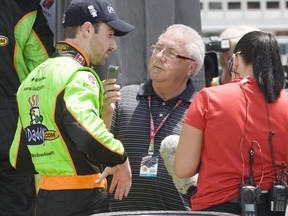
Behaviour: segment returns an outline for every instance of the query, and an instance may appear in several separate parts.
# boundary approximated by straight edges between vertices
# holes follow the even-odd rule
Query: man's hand
[[[96,182],[100,182],[101,181],[109,175],[113,175],[113,178],[110,186],[109,191],[112,194],[116,187],[116,189],[114,197],[115,200],[122,200],[123,196],[127,197],[131,187],[132,181],[132,175],[129,160],[127,157],[127,159],[123,164],[117,165],[113,167],[106,167],[106,168]]]
[[[104,87],[103,104],[103,110],[101,114],[101,117],[105,124],[107,129],[110,131],[112,115],[115,108],[116,107],[115,104],[117,102],[121,99],[121,93],[119,92],[120,88],[120,86],[114,82],[116,82],[116,79],[107,79],[102,81]]]
[[[103,113],[108,114],[114,113],[113,112],[115,108],[115,103],[121,99],[121,93],[119,92],[120,88],[121,87],[117,84],[116,83],[116,79],[107,79],[102,81],[104,88],[104,92],[103,99],[104,97],[103,104]]]

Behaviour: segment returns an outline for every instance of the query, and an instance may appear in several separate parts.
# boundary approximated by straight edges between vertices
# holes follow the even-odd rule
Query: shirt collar
[[[185,101],[191,102],[196,92],[195,88],[191,79],[189,79],[187,83],[187,86],[185,90],[179,95],[174,99],[181,99]],[[142,97],[154,96],[158,97],[156,93],[154,91],[152,85],[152,80],[150,79],[144,83],[140,85],[140,88],[137,94],[137,96]]]

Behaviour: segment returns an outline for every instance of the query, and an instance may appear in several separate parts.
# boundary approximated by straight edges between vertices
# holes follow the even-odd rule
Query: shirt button
[[[163,117],[163,114],[161,113],[158,115],[161,117]]]
[[[162,102],[163,107],[166,103],[164,102]]]

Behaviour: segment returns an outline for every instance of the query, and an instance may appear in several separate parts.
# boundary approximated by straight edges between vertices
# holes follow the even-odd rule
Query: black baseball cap
[[[64,28],[71,26],[76,26],[81,25],[87,21],[92,23],[104,22],[115,30],[115,36],[123,36],[135,29],[134,26],[120,19],[119,18],[116,13],[112,6],[108,1],[104,0],[72,0],[70,4],[64,13],[63,17],[63,21],[62,23]]]

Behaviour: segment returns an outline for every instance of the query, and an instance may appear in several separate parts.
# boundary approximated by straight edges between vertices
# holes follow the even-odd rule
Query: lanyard
[[[149,154],[153,154],[154,152],[154,144],[155,136],[156,134],[159,130],[164,124],[167,119],[174,110],[181,104],[183,100],[181,99],[178,100],[178,101],[170,113],[167,114],[161,121],[155,131],[153,116],[152,117],[151,106],[151,96],[148,96],[148,103],[150,114],[150,142],[148,152]]]

